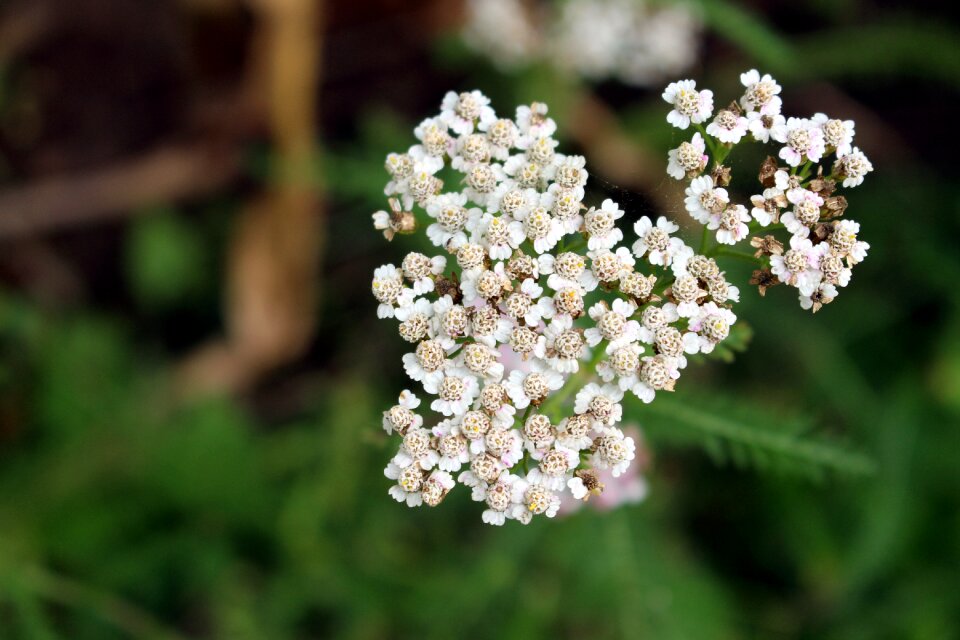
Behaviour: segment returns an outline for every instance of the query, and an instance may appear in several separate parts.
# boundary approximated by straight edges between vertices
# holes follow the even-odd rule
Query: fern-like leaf
[[[811,425],[808,421],[757,407],[745,408],[716,397],[688,394],[676,395],[661,392],[653,403],[645,405],[635,400],[626,400],[628,416],[637,418],[650,439],[668,446],[699,446],[719,465],[731,464],[739,468],[753,468],[759,471],[798,476],[817,481],[822,480],[829,473],[863,476],[874,473],[875,465],[869,456],[849,449],[827,438],[810,434]]]

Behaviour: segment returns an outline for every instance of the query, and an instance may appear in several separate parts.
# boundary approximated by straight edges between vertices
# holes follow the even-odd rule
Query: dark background
[[[960,639],[960,337],[956,105],[960,97],[960,33],[946,3],[837,0],[801,3],[704,1],[697,5],[704,25],[696,62],[686,75],[715,90],[720,104],[739,95],[738,73],[755,66],[782,83],[785,113],[823,112],[857,121],[857,141],[876,168],[847,198],[872,250],[838,300],[811,318],[782,287],[761,298],[746,285],[747,265],[728,265],[744,292],[736,314],[753,329],[751,343],[729,363],[712,362],[687,373],[675,398],[627,413],[646,433],[650,497],[642,504],[497,529],[481,525],[477,506],[459,491],[437,509],[408,510],[390,500],[381,470],[393,447],[380,429],[380,413],[403,387],[402,342],[376,315],[368,284],[375,265],[398,260],[423,239],[387,243],[371,229],[370,213],[385,206],[383,157],[411,144],[413,126],[436,110],[446,89],[481,89],[502,114],[533,98],[550,103],[565,151],[586,154],[596,193],[613,194],[633,218],[683,209],[664,172],[665,153],[681,135],[666,124],[660,84],[640,89],[613,80],[585,81],[538,63],[505,72],[463,45],[457,35],[464,11],[459,2],[260,0],[8,0],[0,15],[0,638],[431,638],[474,637]],[[670,402],[696,408],[694,418],[673,417]]]

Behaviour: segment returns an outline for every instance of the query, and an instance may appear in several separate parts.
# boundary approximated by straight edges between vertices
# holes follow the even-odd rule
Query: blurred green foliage
[[[0,582],[4,637],[176,637],[183,635],[144,611],[158,609],[193,632],[228,638],[279,638],[299,635],[357,637],[486,635],[492,616],[506,637],[528,637],[566,628],[613,638],[643,628],[662,637],[722,638],[727,624],[723,594],[675,536],[628,511],[599,521],[587,513],[565,521],[504,530],[491,537],[476,526],[475,506],[461,495],[445,512],[411,514],[385,498],[380,470],[388,453],[375,427],[379,402],[361,379],[314,381],[324,395],[302,419],[264,431],[254,429],[248,412],[225,400],[211,400],[183,409],[169,409],[163,380],[137,366],[136,350],[119,327],[98,318],[78,317],[52,323],[5,297],[6,337],[30,351],[29,366],[17,374],[31,378],[30,395],[18,409],[29,414],[30,442],[4,456],[0,505]],[[610,552],[583,556],[585,538]],[[678,613],[692,609],[701,612],[695,619]]]
[[[438,510],[409,510],[388,499],[382,469],[391,452],[378,415],[402,387],[399,341],[376,320],[364,283],[372,266],[396,259],[424,239],[411,236],[388,246],[369,228],[369,212],[384,207],[382,156],[409,143],[410,118],[375,104],[359,118],[355,137],[325,143],[322,177],[331,190],[331,238],[327,268],[322,335],[307,370],[292,371],[294,391],[271,386],[243,399],[211,398],[186,405],[173,399],[171,332],[213,330],[217,307],[216,272],[232,195],[194,217],[163,208],[140,217],[126,230],[123,271],[132,301],[129,315],[88,308],[51,310],[17,292],[0,292],[0,639],[208,638],[571,638],[911,640],[960,639],[960,318],[959,203],[953,182],[930,158],[875,155],[876,172],[851,195],[851,215],[861,221],[872,252],[842,297],[813,318],[799,310],[791,293],[773,288],[763,301],[746,286],[737,312],[753,329],[736,336],[723,362],[698,362],[674,396],[628,407],[654,452],[649,501],[605,515],[589,511],[528,526],[481,527],[477,506],[460,490]],[[736,70],[758,63],[797,83],[822,78],[851,78],[850,91],[870,91],[879,76],[892,87],[919,82],[928,91],[957,91],[959,59],[953,27],[887,18],[863,27],[849,27],[850,3],[813,3],[829,28],[812,35],[783,36],[758,16],[729,2],[703,1],[703,15],[717,35],[737,49]],[[546,100],[561,123],[576,84],[539,68],[508,79],[447,41],[436,63],[491,93],[497,107],[535,98]],[[660,154],[676,143],[655,93],[631,97],[619,110],[629,137]],[[707,66],[704,83],[735,84],[731,69]],[[269,159],[259,158],[253,172],[269,180]],[[273,394],[289,397],[280,412],[269,410]],[[730,271],[744,281],[749,270],[733,264]]]
[[[143,307],[152,310],[160,310],[194,299],[204,291],[205,279],[210,275],[209,258],[201,236],[196,229],[177,216],[176,211],[161,208],[143,212],[132,224],[126,244],[126,271],[130,280],[130,289]]]

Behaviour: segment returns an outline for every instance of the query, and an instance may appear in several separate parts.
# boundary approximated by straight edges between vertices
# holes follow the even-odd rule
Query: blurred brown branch
[[[191,392],[234,391],[248,387],[263,373],[302,354],[308,346],[315,328],[320,263],[325,222],[313,168],[318,159],[316,145],[317,89],[320,85],[322,5],[314,0],[258,0],[252,3],[260,22],[250,74],[261,95],[270,97],[266,108],[281,178],[247,206],[236,227],[229,254],[226,310],[227,337],[206,346],[184,363],[182,375],[183,388]]]
[[[115,165],[90,170],[84,173],[50,177],[0,192],[0,241],[67,229],[114,216],[128,216],[144,205],[180,200],[208,193],[228,183],[238,175],[241,167],[240,148],[204,143],[165,145],[134,158],[127,158]]]
[[[245,190],[245,201],[231,229],[224,289],[224,335],[186,358],[181,368],[182,387],[189,391],[234,391],[248,388],[267,372],[304,354],[314,336],[325,228],[316,146],[321,78],[340,78],[326,118],[354,119],[356,103],[364,99],[352,78],[380,77],[400,99],[416,102],[419,97],[396,71],[418,65],[430,33],[455,23],[460,5],[433,0],[398,3],[380,0],[371,22],[371,5],[324,5],[320,0],[180,0],[144,13],[136,0],[79,0],[61,12],[57,0],[17,0],[5,9],[0,59],[28,60],[57,80],[51,84],[27,84],[19,94],[35,101],[23,112],[45,126],[10,139],[16,171],[26,182],[0,189],[0,242],[7,240],[13,249],[30,242],[29,270],[21,253],[10,271],[61,293],[76,289],[69,280],[51,276],[69,272],[69,252],[61,262],[43,236],[143,212],[146,205],[203,198],[237,185],[244,174],[243,153],[250,140],[269,140],[270,176],[264,186]],[[88,91],[63,79],[77,78],[98,62],[108,66],[103,76],[111,79]],[[327,43],[335,46],[329,74],[321,74],[321,52]],[[399,31],[404,35],[389,48],[369,47]],[[70,96],[96,96],[97,100],[76,110]],[[328,43],[327,21],[338,21],[336,42]],[[191,39],[211,31],[220,38],[212,51],[207,38]],[[0,134],[17,131],[22,120],[11,120]],[[73,49],[63,49],[60,34],[70,34]],[[147,115],[139,107],[153,108],[155,94],[165,98]]]

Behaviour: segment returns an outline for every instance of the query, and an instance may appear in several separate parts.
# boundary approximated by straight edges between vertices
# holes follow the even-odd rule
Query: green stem
[[[524,426],[534,406],[531,402],[527,407],[522,416],[520,420],[520,424],[521,428]]]
[[[716,253],[717,256],[724,256],[738,259],[761,265],[764,264],[763,260],[749,253],[726,248],[721,246],[717,248]]]
[[[729,155],[734,146],[725,144],[719,144],[717,154],[715,160],[715,166],[721,166],[726,159]]]
[[[712,137],[707,134],[702,124],[694,123],[693,126],[701,135],[707,145],[710,157],[716,159],[718,155],[717,148]]]
[[[714,162],[714,166],[721,166],[733,149],[733,145],[719,142],[707,133],[703,125],[694,123],[694,128],[700,133],[706,144],[711,158]]]
[[[676,279],[671,272],[671,274],[661,280],[658,280],[658,284],[655,288],[653,293],[661,297],[666,290],[666,289],[670,287]],[[638,312],[642,312],[646,305],[645,305],[638,309]]]
[[[749,225],[749,233],[752,234],[772,232],[785,229],[786,227],[781,223],[772,224],[765,227],[761,226],[758,222],[752,221]]]
[[[710,231],[705,224],[703,228],[700,246],[698,252],[699,254],[704,255],[707,250],[709,242],[710,235]]]

